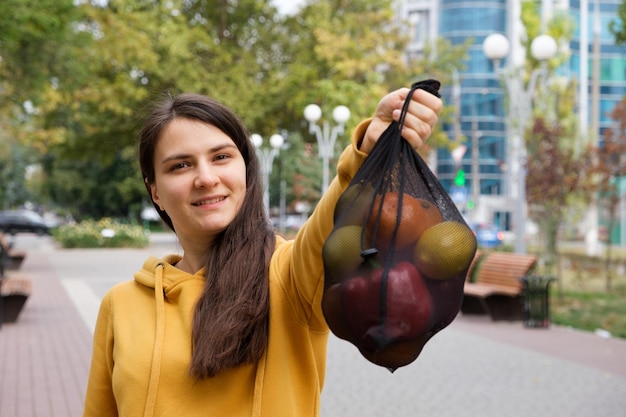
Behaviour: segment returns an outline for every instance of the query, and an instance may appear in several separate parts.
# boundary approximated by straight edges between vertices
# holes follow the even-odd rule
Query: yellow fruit
[[[361,253],[361,242],[362,226],[350,225],[338,228],[332,232],[325,242],[322,253],[324,263],[326,271],[330,273],[331,277],[326,276],[327,283],[333,283],[340,282],[346,279],[357,270],[363,260]]]
[[[452,221],[447,221],[437,224],[425,230],[416,245],[413,256],[416,266],[423,274],[432,279],[445,280],[453,277],[467,270],[473,259],[477,245],[475,237],[471,229],[463,223]]]

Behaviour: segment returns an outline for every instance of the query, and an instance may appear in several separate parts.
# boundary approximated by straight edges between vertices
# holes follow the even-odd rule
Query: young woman
[[[280,417],[317,416],[325,373],[326,349],[329,330],[322,313],[323,274],[322,247],[333,226],[333,210],[337,200],[383,131],[399,114],[410,89],[403,88],[386,95],[379,103],[374,116],[358,125],[351,142],[340,157],[337,176],[296,238],[288,241],[274,234],[265,212],[261,179],[255,150],[241,121],[228,108],[209,98],[189,93],[161,102],[146,121],[140,135],[140,164],[147,189],[161,217],[176,233],[184,254],[148,259],[132,280],[115,286],[103,298],[94,336],[93,356],[86,397],[84,416],[251,416]],[[442,106],[441,100],[421,89],[413,94],[404,124],[403,136],[417,150],[431,133]]]

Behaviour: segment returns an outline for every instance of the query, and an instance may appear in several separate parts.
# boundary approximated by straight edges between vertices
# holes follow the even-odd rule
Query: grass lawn
[[[609,293],[572,291],[566,290],[560,298],[557,291],[553,288],[551,294],[551,318],[553,323],[583,330],[594,331],[599,328],[610,332],[612,336],[626,338],[626,293]]]
[[[620,252],[614,253],[613,259],[620,261],[621,266],[616,266],[612,271],[612,289],[608,293],[606,289],[606,272],[603,260],[599,259],[588,258],[583,254],[572,250],[562,251],[562,267],[561,282],[552,284],[550,290],[550,306],[552,323],[589,331],[600,329],[610,332],[613,337],[626,338],[626,274],[624,266],[625,255]]]

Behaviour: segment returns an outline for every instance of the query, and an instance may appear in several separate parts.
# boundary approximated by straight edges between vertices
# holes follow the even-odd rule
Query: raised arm
[[[339,161],[337,175],[320,201],[315,210],[298,234],[293,245],[289,250],[290,254],[282,254],[291,257],[288,287],[293,288],[298,292],[301,302],[300,307],[305,319],[315,326],[314,321],[325,327],[321,309],[321,300],[323,289],[323,273],[322,248],[333,227],[333,217],[335,205],[341,194],[346,189],[354,175],[369,153],[380,136],[393,121],[399,121],[402,108],[410,89],[401,88],[383,97],[379,103],[373,117],[360,123],[354,132],[351,145],[343,152]],[[403,137],[416,149],[422,146],[431,133],[438,120],[438,115],[442,108],[442,103],[439,98],[423,90],[416,90],[413,94],[404,120]]]

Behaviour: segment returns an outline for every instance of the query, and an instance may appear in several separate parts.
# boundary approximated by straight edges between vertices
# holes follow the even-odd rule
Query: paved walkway
[[[602,337],[589,333],[553,326],[548,329],[526,329],[520,323],[492,322],[484,317],[459,316],[449,327],[429,341],[421,355],[413,364],[399,369],[393,374],[364,360],[351,344],[330,337],[326,385],[322,399],[322,417],[416,416],[493,417],[541,416],[558,417],[626,417],[626,340]],[[160,255],[179,250],[170,237],[157,235],[151,248],[144,250],[58,250],[51,239],[25,235],[16,238],[16,246],[28,251],[28,256],[20,272],[29,276],[33,283],[33,292],[16,324],[4,324],[0,331],[0,417],[72,417],[81,415],[91,351],[91,333],[100,298],[114,282],[129,279],[148,254]]]

